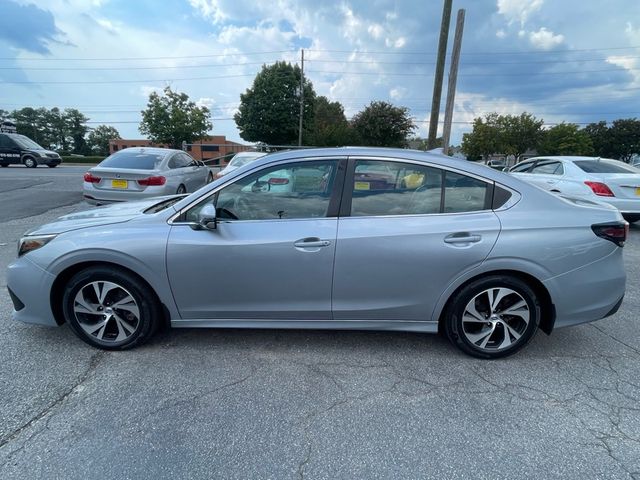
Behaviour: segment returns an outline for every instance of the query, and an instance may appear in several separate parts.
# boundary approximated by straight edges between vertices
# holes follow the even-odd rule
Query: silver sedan
[[[107,158],[84,174],[83,193],[84,198],[89,204],[98,205],[116,202],[136,200],[170,194],[183,194],[195,191],[213,180],[213,174],[203,162],[195,160],[184,151],[159,148],[148,148],[129,148],[115,153]]]
[[[238,169],[193,194],[121,204],[69,215],[30,231],[20,240],[17,260],[9,267],[7,282],[17,321],[47,325],[67,324],[85,342],[103,349],[126,349],[143,343],[166,321],[174,327],[305,328],[442,332],[464,352],[484,359],[510,355],[525,346],[539,329],[550,335],[554,329],[602,319],[617,312],[626,290],[622,250],[629,228],[616,208],[583,199],[573,200],[553,195],[511,176],[468,162],[438,155],[405,150],[346,148],[293,151],[269,155]]]

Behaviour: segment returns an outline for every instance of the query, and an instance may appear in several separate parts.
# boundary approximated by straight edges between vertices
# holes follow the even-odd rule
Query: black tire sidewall
[[[445,332],[450,341],[464,352],[475,357],[487,359],[494,359],[508,356],[517,352],[527,345],[533,338],[538,328],[541,315],[540,305],[534,290],[519,278],[507,276],[498,275],[483,278],[473,281],[461,289],[452,299],[445,318]],[[462,332],[462,315],[467,304],[479,293],[490,288],[499,288],[501,287],[512,289],[522,296],[529,306],[530,318],[528,326],[522,336],[513,345],[506,349],[494,352],[480,349],[471,343]]]
[[[182,194],[187,193],[186,187],[185,186],[181,184],[178,188],[176,192],[176,194]]]
[[[90,345],[107,350],[122,350],[131,348],[146,341],[155,331],[160,321],[160,309],[155,294],[145,283],[135,276],[123,270],[110,267],[90,267],[75,274],[67,284],[63,294],[62,303],[64,316],[66,321],[77,336]],[[87,284],[96,281],[109,281],[122,286],[131,294],[138,305],[140,312],[140,317],[138,327],[132,335],[122,342],[118,343],[100,341],[85,332],[79,324],[73,310],[74,299],[79,290]]]

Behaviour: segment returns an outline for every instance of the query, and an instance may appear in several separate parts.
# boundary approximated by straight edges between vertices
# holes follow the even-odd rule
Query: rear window
[[[574,162],[580,169],[588,173],[616,173],[629,174],[629,173],[638,174],[637,169],[626,165],[621,162],[601,160],[581,160]]]
[[[163,154],[154,154],[141,152],[129,151],[124,150],[109,157],[99,164],[100,168],[101,167],[148,170],[153,170],[157,168],[165,157]]]

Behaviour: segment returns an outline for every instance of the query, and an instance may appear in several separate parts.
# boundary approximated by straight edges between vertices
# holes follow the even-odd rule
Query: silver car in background
[[[17,321],[47,325],[67,323],[82,340],[98,348],[119,350],[142,344],[166,321],[174,327],[263,328],[305,328],[442,332],[465,353],[486,359],[510,355],[527,344],[539,328],[548,334],[558,328],[601,319],[617,312],[625,293],[625,274],[622,251],[629,227],[615,208],[586,200],[569,200],[549,193],[503,173],[473,163],[439,155],[397,149],[343,148],[291,151],[269,155],[240,168],[192,194],[123,204],[71,214],[29,232],[19,241],[19,258],[8,268],[7,283]]]
[[[640,170],[632,166],[617,160],[594,157],[566,156],[533,157],[510,168],[508,173],[538,186],[553,193],[607,203],[620,210],[624,218],[631,223],[640,220]]]
[[[112,154],[95,167],[91,168],[84,174],[83,197],[89,203],[95,205],[134,200],[171,194],[181,194],[194,192],[213,180],[213,174],[203,162],[196,160],[181,150],[143,147],[145,148],[128,148]]]
[[[262,152],[258,152],[249,151],[245,152],[242,152],[235,154],[225,168],[218,172],[215,176],[216,179],[226,175],[243,166],[253,161],[266,155],[268,153]]]

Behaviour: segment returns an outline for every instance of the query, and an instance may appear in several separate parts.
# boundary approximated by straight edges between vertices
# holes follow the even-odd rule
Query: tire
[[[50,168],[54,168],[57,167],[57,164],[48,164],[46,165]]]
[[[8,164],[0,164],[0,167],[5,168],[6,168],[10,165]]]
[[[627,222],[632,223],[636,222],[640,220],[640,214],[623,214],[623,217]]]
[[[28,168],[36,168],[38,165],[37,161],[32,157],[26,157],[25,159],[24,157],[23,164]]]
[[[212,182],[213,180],[213,174],[211,173],[209,173],[207,177],[206,184],[208,184]]]
[[[123,350],[132,348],[143,343],[153,335],[162,321],[162,311],[154,291],[143,281],[131,273],[109,266],[88,267],[72,277],[65,288],[62,300],[64,317],[76,335],[85,342],[94,347],[107,350]]]
[[[176,194],[183,194],[187,193],[186,187],[185,186],[181,184],[178,188],[176,192]]]
[[[450,299],[444,318],[444,331],[451,342],[464,352],[477,358],[492,359],[504,357],[514,354],[529,343],[537,331],[541,316],[540,305],[535,292],[523,281],[515,277],[500,275],[493,275],[476,280],[465,286]],[[489,305],[493,299],[493,308]]]

